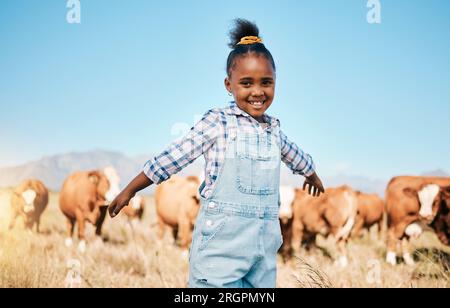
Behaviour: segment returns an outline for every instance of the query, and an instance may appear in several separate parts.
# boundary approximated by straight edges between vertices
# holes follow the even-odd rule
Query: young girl
[[[234,100],[228,107],[213,109],[207,112],[185,137],[171,145],[159,155],[147,162],[143,170],[110,204],[109,211],[111,217],[115,217],[137,192],[154,183],[158,185],[202,155],[206,158],[205,180],[200,187],[201,208],[197,218],[190,251],[189,287],[276,287],[276,254],[283,242],[278,218],[280,165],[280,159],[296,174],[304,175],[306,179],[302,189],[308,188],[310,194],[317,196],[324,191],[321,181],[316,174],[312,158],[287,138],[280,129],[279,120],[264,113],[274,100],[275,86],[275,64],[271,54],[266,48],[259,37],[259,31],[254,23],[237,18],[234,29],[230,33],[232,50],[228,57],[225,87]]]

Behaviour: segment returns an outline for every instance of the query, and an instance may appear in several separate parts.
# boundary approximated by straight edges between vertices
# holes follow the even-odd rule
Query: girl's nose
[[[252,96],[256,97],[260,97],[264,96],[264,92],[261,88],[255,87],[252,92]]]

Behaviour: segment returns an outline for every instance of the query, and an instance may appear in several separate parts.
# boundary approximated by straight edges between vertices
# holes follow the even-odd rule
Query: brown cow
[[[435,231],[439,239],[442,243],[446,245],[450,245],[450,186],[440,188],[440,195],[437,197],[441,199],[438,200],[439,208],[435,218],[431,226]]]
[[[143,197],[139,195],[137,195],[131,199],[129,204],[121,210],[128,217],[130,221],[134,221],[141,220],[143,216],[145,205],[145,201]]]
[[[358,203],[358,207],[356,221],[354,227],[352,231],[352,236],[356,237],[360,236],[361,231],[364,227],[368,230],[374,225],[378,225],[378,233],[382,230],[383,223],[384,209],[384,201],[376,194],[368,194],[357,191],[356,192]]]
[[[396,262],[396,253],[397,247],[401,245],[404,262],[412,266],[414,262],[409,252],[409,238],[419,236],[423,230],[420,224],[425,224],[435,228],[442,228],[442,220],[445,220],[445,207],[442,206],[442,202],[448,201],[448,188],[450,185],[450,178],[436,177],[424,177],[402,176],[395,177],[389,182],[386,192],[386,208],[388,216],[388,237],[386,262],[395,266]],[[444,238],[442,230],[435,229],[442,242]],[[434,225],[434,220],[438,217],[439,222]],[[441,208],[441,213],[438,214]]]
[[[194,176],[187,177],[173,176],[170,179],[157,186],[155,193],[155,200],[158,224],[159,226],[159,239],[163,238],[166,226],[168,226],[172,229],[174,238],[182,248],[188,248],[191,241],[192,232],[200,206],[198,190],[200,184],[198,178]]]
[[[31,230],[36,223],[36,232],[39,233],[40,222],[40,218],[48,203],[48,191],[44,184],[41,181],[34,179],[24,181],[17,187],[14,190],[11,197],[11,219],[9,227],[11,229],[13,228],[18,217],[22,217],[24,220],[25,227]]]
[[[292,228],[292,243],[294,253],[298,254],[302,242],[306,242],[308,246],[315,242],[316,235],[319,234],[332,237],[337,243],[340,256],[338,261],[341,266],[346,266],[348,262],[345,245],[355,222],[357,210],[357,201],[356,194],[349,186],[343,186],[336,188],[325,189],[325,193],[318,197],[313,197],[301,190],[296,190],[296,197],[293,206],[294,216]]]
[[[78,246],[79,252],[84,252],[86,247],[85,238],[85,221],[88,221],[96,226],[96,235],[100,236],[102,225],[106,215],[108,205],[120,191],[118,186],[119,178],[115,170],[111,167],[107,167],[103,171],[97,170],[76,172],[71,175],[65,180],[60,193],[60,208],[67,219],[68,238],[66,240],[66,246],[72,246],[72,237],[75,223],[78,223],[78,237],[80,241]]]
[[[281,230],[283,238],[283,244],[280,250],[281,256],[285,262],[291,255],[292,251],[292,247],[291,243],[292,239],[292,233],[293,211],[293,203],[295,199],[296,194],[296,190],[294,187],[286,186],[281,186],[279,191],[280,195],[280,202],[279,215]]]

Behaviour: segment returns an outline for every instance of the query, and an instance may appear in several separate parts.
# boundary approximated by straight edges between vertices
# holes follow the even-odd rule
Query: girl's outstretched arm
[[[111,203],[108,208],[109,213],[111,217],[115,217],[119,213],[123,207],[128,205],[130,201],[135,195],[139,191],[149,186],[154,183],[142,172],[136,176],[116,197]]]
[[[280,130],[281,151],[282,161],[292,170],[294,174],[298,174],[302,175],[306,178],[303,186],[303,190],[309,186],[308,191],[309,195],[318,196],[325,191],[324,190],[322,183],[315,170],[315,166],[311,156],[299,148],[294,142],[290,141],[284,133]]]
[[[109,207],[109,213],[111,217],[115,217],[125,205],[126,207],[131,199],[136,193],[152,184],[157,185],[170,178],[170,176],[177,173],[207,151],[214,143],[220,131],[219,123],[219,114],[213,110],[209,110],[200,121],[196,123],[184,137],[172,143],[161,153],[147,162],[144,166],[143,171],[130,182],[127,186],[113,201]]]

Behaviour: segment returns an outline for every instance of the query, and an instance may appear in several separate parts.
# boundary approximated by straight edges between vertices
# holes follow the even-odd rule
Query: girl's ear
[[[232,91],[231,88],[231,84],[229,78],[230,77],[226,77],[224,81],[225,88],[226,88],[229,93],[233,92]]]

